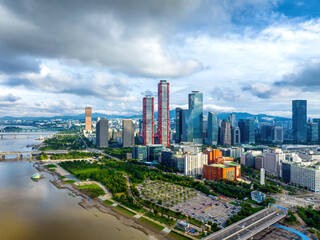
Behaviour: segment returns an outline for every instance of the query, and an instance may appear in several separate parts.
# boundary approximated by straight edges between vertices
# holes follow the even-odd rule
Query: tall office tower
[[[157,131],[158,143],[168,147],[170,143],[169,138],[170,121],[169,120],[169,83],[165,80],[160,80],[160,82],[158,85],[158,126]]]
[[[187,109],[183,109],[181,113],[182,118],[181,122],[182,128],[182,141],[185,142],[193,142],[193,129],[192,124],[190,121],[191,110]]]
[[[240,128],[238,127],[235,127],[231,128],[231,145],[240,145],[241,141],[241,137]]]
[[[124,119],[122,122],[122,137],[123,147],[130,147],[134,146],[134,135],[135,129],[133,121],[130,119]]]
[[[91,131],[92,129],[92,108],[90,107],[86,107],[85,110],[85,131]]]
[[[182,109],[178,107],[177,109],[176,107],[176,120],[175,118],[176,130],[175,141],[176,143],[180,143],[182,140],[182,113],[183,109]]]
[[[255,120],[253,119],[246,119],[245,134],[248,134],[245,137],[247,143],[250,144],[255,144]]]
[[[231,131],[230,124],[229,120],[224,119],[221,124],[220,135],[221,144],[224,145],[231,145]]]
[[[307,141],[310,142],[318,142],[319,137],[318,128],[318,123],[312,122],[308,122],[307,125]]]
[[[283,143],[283,127],[277,126],[273,126],[272,129],[271,136],[272,142],[277,143]]]
[[[263,168],[261,168],[260,173],[260,185],[265,185],[265,169]]]
[[[293,136],[293,140],[299,143],[308,141],[307,140],[307,101],[305,100],[293,100],[292,103],[292,122]]]
[[[108,119],[104,118],[98,121],[96,125],[96,146],[99,147],[108,147],[109,134],[108,131]]]
[[[240,130],[240,141],[241,143],[245,143],[245,121],[244,119],[240,119],[238,123],[238,126]]]
[[[237,127],[236,122],[236,115],[234,114],[230,114],[228,117],[228,119],[230,123],[230,127],[233,128]]]
[[[149,96],[144,97],[143,100],[143,144],[145,145],[150,144],[154,144],[154,98],[148,95]]]
[[[318,124],[318,142],[320,142],[320,118],[315,118],[314,117],[313,122]]]
[[[208,144],[217,146],[218,142],[218,136],[219,128],[218,124],[217,115],[216,114],[212,112],[208,112],[208,135],[207,133]]]
[[[193,142],[201,144],[203,143],[203,94],[198,91],[191,91],[193,92],[189,94],[189,109],[190,113],[189,120],[189,127],[190,135],[192,135],[192,138]]]

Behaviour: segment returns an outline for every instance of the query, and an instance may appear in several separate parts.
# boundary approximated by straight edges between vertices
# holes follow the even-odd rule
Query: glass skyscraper
[[[175,141],[176,143],[180,143],[182,140],[182,113],[183,109],[178,107],[177,109],[176,107],[176,121],[175,119],[176,128]]]
[[[240,119],[238,123],[239,129],[240,129],[240,133],[241,143],[254,144],[255,142],[255,120],[253,119]]]
[[[218,123],[217,116],[216,114],[212,112],[208,112],[208,134],[207,139],[208,137],[208,144],[213,145],[217,145],[218,143],[218,137],[219,127]]]
[[[154,144],[154,98],[148,95],[149,96],[144,97],[143,100],[143,144],[145,145],[150,144]]]
[[[293,136],[293,140],[297,142],[306,142],[307,140],[307,100],[293,100],[292,103],[292,124]]]
[[[193,142],[202,144],[203,142],[203,94],[198,91],[191,91],[193,92],[189,94],[189,108],[190,112],[189,121],[189,131],[192,131],[192,136]]]
[[[158,143],[163,145],[165,146],[169,146],[170,142],[169,141],[170,136],[169,135],[170,124],[169,119],[169,83],[165,80],[160,80],[160,82],[158,85],[158,125],[157,129]]]

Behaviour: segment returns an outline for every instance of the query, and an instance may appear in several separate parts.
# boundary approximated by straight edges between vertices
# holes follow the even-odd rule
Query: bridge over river
[[[60,154],[65,154],[69,152],[68,150],[55,150],[53,151],[14,151],[0,152],[0,160],[2,160],[6,159],[6,156],[16,156],[17,159],[21,159],[24,157],[31,157],[36,155],[40,155],[42,153],[46,153],[47,155]],[[86,150],[81,150],[84,152],[86,152]]]

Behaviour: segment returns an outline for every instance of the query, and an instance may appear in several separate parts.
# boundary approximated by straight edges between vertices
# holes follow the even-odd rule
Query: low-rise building
[[[148,159],[147,147],[145,146],[134,146],[133,149],[133,159],[137,159],[139,161],[147,161]]]
[[[265,194],[259,191],[252,191],[251,194],[251,199],[257,202],[257,203],[261,203],[265,200],[266,196]]]
[[[241,168],[239,164],[235,163],[227,163],[225,164],[214,164],[204,165],[203,168],[203,178],[207,180],[210,180],[217,181],[222,178],[223,179],[227,179],[233,181],[234,181],[241,176]]]

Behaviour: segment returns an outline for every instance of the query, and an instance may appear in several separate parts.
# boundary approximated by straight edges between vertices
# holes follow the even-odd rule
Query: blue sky
[[[309,117],[320,117],[320,1],[278,0],[223,0],[219,1],[181,0],[89,1],[47,1],[4,1],[0,1],[0,116],[39,116],[70,115],[82,113],[86,105],[92,106],[94,112],[129,116],[141,113],[143,96],[147,93],[156,94],[158,81],[165,78],[170,82],[171,108],[187,106],[187,94],[195,89],[204,92],[204,107],[205,111],[264,113],[281,116],[291,117],[291,99],[307,99]]]

